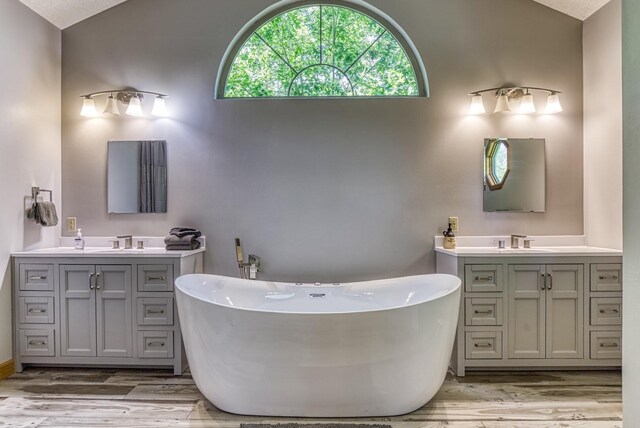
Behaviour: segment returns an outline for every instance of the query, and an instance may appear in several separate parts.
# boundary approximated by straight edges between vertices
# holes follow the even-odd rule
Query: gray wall
[[[584,197],[585,233],[589,245],[622,249],[622,153],[623,149],[622,136],[622,95],[621,0],[613,0],[585,21],[583,27],[584,73]]]
[[[341,281],[424,273],[434,271],[433,237],[446,226],[447,216],[459,216],[463,235],[515,234],[583,234],[582,83],[582,23],[530,0],[370,0],[394,19],[409,33],[427,65],[432,97],[428,99],[327,100],[213,100],[214,84],[223,53],[240,28],[274,0],[131,0],[63,31],[63,215],[76,217],[87,235],[143,234],[163,235],[174,225],[198,226],[209,237],[206,271],[236,276],[233,237],[242,237],[246,251],[261,255],[265,262],[265,279]],[[491,214],[482,212],[482,139],[494,136],[547,138],[547,212],[543,214]],[[167,139],[169,154],[169,212],[165,215],[108,215],[106,207],[106,140]],[[509,83],[557,88],[562,91],[563,115],[466,117],[469,91]],[[168,93],[172,119],[146,120],[126,118],[88,120],[79,116],[82,93],[124,86]],[[543,110],[545,98],[539,97],[538,108]]]
[[[0,225],[2,232],[0,243],[0,364],[12,358],[11,276],[10,255],[13,251],[58,245],[60,227],[43,228],[25,219],[25,209],[30,206],[31,185],[54,190],[54,202],[60,207],[61,151],[60,102],[61,90],[61,32],[17,0],[2,0],[0,4],[0,57],[2,61],[0,76]]]
[[[623,87],[624,176],[624,281],[625,285],[623,299],[623,389],[624,425],[630,427],[640,426],[640,358],[640,336],[637,329],[640,324],[640,312],[637,307],[640,303],[640,228],[640,194],[638,188],[640,181],[640,123],[640,102],[640,35],[640,1],[622,1]]]

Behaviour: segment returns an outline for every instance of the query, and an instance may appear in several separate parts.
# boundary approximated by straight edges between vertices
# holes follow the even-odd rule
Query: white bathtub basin
[[[447,275],[426,275],[386,280],[334,285],[302,285],[246,280],[207,275],[185,275],[176,281],[178,309],[189,363],[195,382],[206,398],[219,408],[232,413],[250,415],[315,417],[364,417],[397,415],[414,411],[428,402],[440,388],[446,375],[456,329],[460,299],[460,279]]]

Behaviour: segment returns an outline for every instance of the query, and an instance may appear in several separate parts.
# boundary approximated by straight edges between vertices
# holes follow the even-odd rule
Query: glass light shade
[[[126,112],[128,115],[138,117],[143,117],[143,115],[140,98],[136,97],[132,97],[130,100],[129,105]]]
[[[154,101],[154,103],[152,111],[152,115],[155,116],[163,117],[167,116],[167,112],[166,108],[165,99],[162,97],[158,96]]]
[[[501,113],[510,112],[511,110],[509,106],[508,98],[507,95],[503,94],[498,97],[497,103],[495,108],[494,113]]]
[[[481,94],[477,94],[473,96],[469,110],[469,114],[472,115],[477,115],[486,113],[485,109],[482,96]]]
[[[523,114],[528,114],[535,113],[536,111],[533,95],[526,93],[522,99],[522,100],[520,108],[520,113]]]
[[[113,96],[109,96],[107,99],[104,110],[103,114],[115,115],[119,115],[120,113],[117,103],[117,101]]]
[[[95,107],[95,103],[93,99],[89,97],[85,97],[83,100],[83,104],[81,112],[81,116],[88,117],[95,117],[98,115]]]
[[[556,93],[551,93],[548,98],[547,101],[546,110],[545,108],[545,113],[550,114],[558,113],[563,111],[563,109],[560,102],[559,95]]]

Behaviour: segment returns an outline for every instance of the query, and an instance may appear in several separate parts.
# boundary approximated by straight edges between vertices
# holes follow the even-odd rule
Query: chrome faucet
[[[239,268],[241,272],[241,278],[246,279],[256,279],[257,273],[262,271],[261,268],[261,258],[251,253],[248,257],[248,262],[244,263],[244,257],[242,247],[240,243],[240,239],[236,237],[235,241],[236,251],[236,256]]]
[[[117,236],[118,239],[124,239],[124,249],[132,249],[133,247],[133,236],[131,235],[120,235],[122,236]]]
[[[511,234],[511,248],[514,249],[518,249],[519,247],[519,240],[520,238],[524,239],[528,237],[524,235]]]

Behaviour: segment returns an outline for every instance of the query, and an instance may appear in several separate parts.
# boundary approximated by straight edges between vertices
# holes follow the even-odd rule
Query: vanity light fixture
[[[165,100],[169,95],[147,91],[142,91],[132,88],[123,89],[101,91],[83,95],[83,106],[80,114],[85,117],[95,117],[99,116],[95,106],[94,98],[105,95],[108,95],[104,109],[102,114],[109,115],[120,115],[118,103],[119,102],[127,106],[126,114],[135,117],[145,117],[142,108],[142,103],[144,99],[144,94],[155,96],[153,109],[151,114],[154,116],[163,117],[167,116],[167,113]]]
[[[83,103],[81,112],[81,116],[88,117],[95,117],[98,115],[95,107],[95,103],[91,97],[87,96],[86,95],[83,99]]]
[[[532,91],[544,92],[548,93],[547,105],[545,110],[545,114],[551,114],[558,113],[563,111],[559,97],[560,91],[545,88],[518,86],[504,86],[506,87],[485,89],[469,93],[472,98],[469,113],[475,115],[485,113],[484,104],[482,97],[482,93],[494,93],[497,100],[494,113],[506,113],[512,111],[510,103],[516,101],[521,101],[519,108],[518,113],[523,114],[531,114],[536,112]]]

